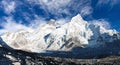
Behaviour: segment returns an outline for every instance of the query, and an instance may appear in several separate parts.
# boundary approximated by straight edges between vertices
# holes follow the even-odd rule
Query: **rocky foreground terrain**
[[[0,49],[0,65],[120,65],[120,56],[112,56],[96,59],[81,59],[63,58],[57,57],[43,56],[35,53],[31,53],[23,51],[17,50],[10,50],[5,48],[1,46]]]

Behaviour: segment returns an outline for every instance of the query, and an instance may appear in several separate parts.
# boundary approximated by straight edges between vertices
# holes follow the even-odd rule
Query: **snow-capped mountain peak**
[[[83,20],[83,19],[79,13],[78,15],[74,16],[71,20],[71,22],[81,24],[79,25],[83,25],[87,24],[87,22]]]
[[[1,36],[4,42],[6,42],[7,45],[15,49],[18,49],[31,52],[39,52],[47,50],[51,50],[62,51],[62,50],[66,51],[70,50],[69,51],[73,48],[77,46],[82,48],[87,47],[97,47],[106,43],[107,42],[112,42],[117,39],[119,39],[113,35],[117,35],[118,32],[114,30],[107,30],[104,28],[98,25],[97,25],[90,23],[86,22],[88,21],[84,21],[80,15],[79,13],[78,15],[72,18],[71,21],[71,22],[66,23],[62,25],[61,25],[53,20],[52,20],[46,24],[42,25],[32,32],[27,31],[25,32],[21,32],[21,31],[14,33],[5,34],[2,36]]]

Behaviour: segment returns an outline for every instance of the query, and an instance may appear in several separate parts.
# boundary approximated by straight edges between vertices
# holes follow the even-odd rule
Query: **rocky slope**
[[[1,46],[0,49],[0,65],[84,65],[82,64],[87,65],[85,64],[91,65],[95,64],[96,65],[119,65],[120,63],[120,57],[118,56],[109,56],[104,58],[96,59],[95,58],[91,59],[81,59],[67,58],[54,57],[46,56],[42,56],[34,53],[30,53],[18,50],[10,50],[5,48]]]

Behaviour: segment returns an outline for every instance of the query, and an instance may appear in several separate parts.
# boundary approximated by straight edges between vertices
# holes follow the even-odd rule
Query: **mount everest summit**
[[[91,23],[88,22],[83,20],[81,16],[78,13],[78,15],[72,18],[71,21],[66,23],[62,25],[57,22],[53,21],[53,20],[45,24],[41,25],[41,26],[34,30],[28,30],[30,31],[22,30],[14,33],[8,32],[1,36],[1,40],[0,40],[2,43],[0,44],[4,45],[2,46],[7,45],[12,48],[17,50],[21,50],[30,52],[34,52],[38,53],[43,52],[47,50],[52,51],[70,51],[74,48],[76,47],[85,48],[97,48],[105,46],[107,44],[111,44],[115,45],[120,44],[120,33],[115,30],[108,30],[103,27],[102,26]],[[116,41],[117,41],[117,43],[113,43]],[[5,42],[2,42],[3,41]]]

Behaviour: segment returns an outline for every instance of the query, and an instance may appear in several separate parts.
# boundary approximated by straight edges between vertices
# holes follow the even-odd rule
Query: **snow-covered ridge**
[[[5,34],[2,36],[1,36],[4,42],[6,42],[6,44],[15,49],[26,50],[24,51],[35,52],[41,52],[45,50],[48,50],[69,51],[73,48],[77,46],[85,48],[83,47],[96,47],[103,44],[107,42],[113,42],[113,41],[118,39],[118,37],[116,36],[118,32],[114,30],[106,30],[104,27],[90,23],[87,23],[89,22],[83,20],[81,16],[78,13],[78,15],[72,18],[71,21],[71,22],[66,23],[62,25],[61,25],[58,23],[52,20],[52,21],[46,24],[42,25],[37,29],[31,32],[32,31],[27,31],[23,30],[15,33],[10,33],[10,32]]]

